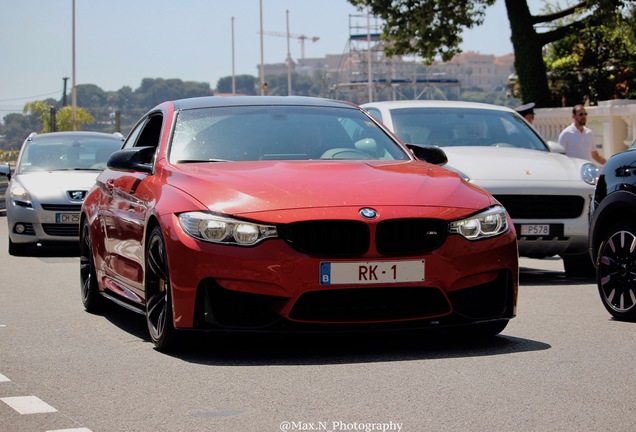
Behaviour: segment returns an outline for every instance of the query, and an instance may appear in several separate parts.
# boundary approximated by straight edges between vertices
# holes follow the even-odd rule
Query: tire
[[[605,233],[599,248],[597,259],[597,268],[596,277],[599,293],[604,306],[612,316],[619,320],[630,321],[636,321],[636,224],[629,222],[624,222],[615,225]]]
[[[155,226],[152,230],[147,243],[145,262],[145,275],[144,279],[146,310],[146,319],[150,337],[156,348],[161,351],[169,351],[177,346],[177,336],[173,321],[173,313],[169,272],[164,239],[160,227]]]
[[[88,222],[85,219],[82,223],[80,233],[79,253],[80,257],[80,279],[81,299],[84,307],[87,312],[95,313],[103,311],[105,303],[105,299],[101,295],[98,286],[91,239],[90,234],[90,230]]]
[[[583,254],[581,255],[566,255],[562,257],[565,273],[567,277],[595,277],[595,267],[589,254]]]

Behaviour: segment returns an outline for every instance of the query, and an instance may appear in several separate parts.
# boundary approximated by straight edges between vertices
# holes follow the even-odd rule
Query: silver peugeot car
[[[8,184],[9,178],[11,174],[11,169],[8,163],[0,163],[0,210],[4,211],[6,207],[5,199],[5,195]]]
[[[108,157],[122,146],[124,138],[120,133],[111,134],[96,132],[54,132],[41,134],[31,133],[22,146],[14,173],[10,175],[10,181],[6,193],[6,217],[8,225],[10,255],[24,255],[28,247],[33,245],[64,244],[68,245],[79,242],[79,216],[82,203],[88,190],[92,187],[98,174],[105,168]]]
[[[376,102],[362,105],[404,141],[411,144],[425,144],[442,147],[448,158],[446,167],[459,173],[468,181],[488,190],[509,212],[517,232],[520,256],[535,258],[561,256],[566,276],[593,276],[594,268],[588,253],[588,237],[590,205],[599,169],[589,161],[566,157],[555,145],[545,142],[533,128],[512,109],[488,104],[454,101],[427,101],[417,100]]]

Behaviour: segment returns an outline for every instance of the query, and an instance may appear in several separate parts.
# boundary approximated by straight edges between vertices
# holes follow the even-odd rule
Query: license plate
[[[521,236],[528,235],[533,236],[550,235],[550,226],[547,224],[533,224],[529,225],[523,224],[521,227]]]
[[[57,213],[56,216],[56,223],[79,223],[80,219],[80,214],[78,213]]]
[[[320,263],[320,283],[323,285],[338,284],[373,284],[390,283],[419,282],[425,280],[425,260],[414,260],[412,261],[378,261],[356,262],[324,262]]]

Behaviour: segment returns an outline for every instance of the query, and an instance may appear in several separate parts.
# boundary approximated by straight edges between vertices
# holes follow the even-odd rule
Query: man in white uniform
[[[587,113],[584,106],[579,104],[574,106],[572,111],[573,123],[562,131],[558,140],[559,144],[563,146],[568,156],[593,161],[601,165],[605,164],[606,160],[597,150],[592,130],[586,126],[587,117]]]

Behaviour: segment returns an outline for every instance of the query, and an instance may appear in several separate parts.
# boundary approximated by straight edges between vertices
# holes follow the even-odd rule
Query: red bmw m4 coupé
[[[181,330],[256,332],[368,331],[450,327],[474,335],[488,336],[500,333],[516,312],[518,281],[518,256],[515,230],[504,208],[486,191],[444,168],[445,154],[438,147],[408,147],[363,109],[349,103],[304,97],[207,97],[164,102],[147,113],[132,129],[121,150],[113,154],[83,204],[80,223],[81,300],[89,312],[104,308],[107,299],[145,315],[151,339],[159,350],[169,350],[179,343]]]

